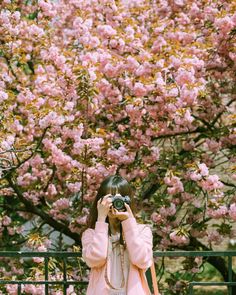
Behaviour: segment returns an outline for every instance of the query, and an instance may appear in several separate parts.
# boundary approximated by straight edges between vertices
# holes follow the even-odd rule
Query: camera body
[[[120,194],[116,194],[111,197],[112,201],[112,203],[113,207],[119,211],[123,210],[124,208],[126,211],[125,203],[128,204],[130,204],[130,197],[128,196],[121,196]]]

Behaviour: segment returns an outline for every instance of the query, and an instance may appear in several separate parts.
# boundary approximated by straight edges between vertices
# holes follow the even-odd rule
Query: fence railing
[[[234,281],[233,280],[233,271],[232,258],[236,256],[236,251],[165,251],[161,252],[154,252],[154,257],[227,257],[228,271],[228,281],[222,282],[201,282],[195,281],[189,282],[189,295],[194,295],[194,287],[197,286],[227,286],[228,288],[228,295],[234,295],[232,289],[233,286],[236,286],[236,282]]]
[[[17,293],[18,295],[22,294],[22,286],[30,284],[31,285],[44,285],[44,294],[49,295],[49,285],[61,285],[63,290],[63,294],[66,295],[67,293],[67,288],[71,285],[86,285],[89,283],[86,281],[70,280],[67,275],[67,263],[69,258],[77,258],[81,257],[81,253],[77,252],[19,252],[5,251],[0,253],[0,258],[37,258],[39,257],[44,258],[44,280],[2,280],[0,277],[0,286],[5,285],[17,285]],[[236,251],[165,251],[161,252],[157,251],[154,253],[154,257],[218,257],[227,257],[228,269],[228,281],[224,282],[203,282],[193,281],[189,282],[189,295],[194,295],[194,287],[199,286],[228,286],[228,295],[236,295],[232,293],[232,287],[236,286],[236,282],[233,279],[232,257],[236,257]],[[56,258],[62,260],[62,270],[63,280],[49,280],[49,258]],[[149,269],[146,273],[147,279],[151,289],[151,274]]]

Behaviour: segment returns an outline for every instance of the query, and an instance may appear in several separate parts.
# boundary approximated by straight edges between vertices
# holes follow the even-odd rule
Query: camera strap
[[[107,265],[109,261],[110,264],[112,252],[112,245],[110,248],[110,240],[109,242],[108,253],[107,258],[107,262],[105,268],[105,280],[107,284],[111,289],[116,290],[122,290],[124,288],[125,284],[124,267],[124,245],[121,245],[119,242],[120,252],[121,261],[122,273],[122,279],[121,286],[118,288],[114,287],[111,283],[108,278],[107,269]]]

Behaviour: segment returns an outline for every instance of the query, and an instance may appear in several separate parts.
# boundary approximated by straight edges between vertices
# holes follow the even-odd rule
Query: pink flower
[[[151,220],[155,223],[160,223],[162,219],[161,215],[156,212],[153,212],[151,216]]]
[[[33,261],[36,263],[43,263],[44,262],[44,258],[42,257],[33,257]]]
[[[218,206],[220,207],[216,209],[208,208],[207,211],[208,215],[213,218],[218,219],[224,217],[228,212],[228,210],[226,206],[224,205],[222,206]]]
[[[104,74],[108,75],[107,76],[112,78],[117,76],[119,73],[119,66],[113,66],[112,64],[108,63],[104,66],[106,67],[103,67],[103,70],[102,70]]]
[[[208,149],[214,153],[218,152],[220,150],[221,146],[221,142],[218,142],[214,140],[207,138],[204,145],[207,146]]]
[[[215,22],[215,26],[220,30],[222,34],[226,34],[230,32],[234,27],[235,25],[231,18],[229,16],[225,16],[224,18],[217,19]]]
[[[172,186],[167,189],[168,193],[173,195],[174,194],[181,192],[185,191],[184,190],[183,184],[180,179],[176,176],[165,176],[164,179],[164,181],[167,185]]]
[[[5,92],[0,90],[0,103],[4,102],[3,101],[8,99],[8,93]]]
[[[43,0],[39,0],[38,3],[38,4],[42,11],[45,16],[51,17],[55,16],[57,12],[55,8],[54,10],[53,4],[52,6],[52,2],[51,4],[49,0],[49,3]]]
[[[133,92],[135,96],[143,96],[147,94],[147,90],[143,84],[138,82],[136,82],[133,89]]]
[[[195,81],[195,79],[193,69],[192,71],[188,71],[184,69],[180,68],[179,68],[177,72],[177,74],[175,78],[176,82],[181,86],[184,86],[184,84],[188,84],[196,82]]]
[[[210,191],[215,189],[219,189],[223,187],[224,186],[222,182],[219,180],[219,176],[217,175],[210,175],[206,180],[202,180],[200,183],[201,187],[205,189],[206,190]]]
[[[78,217],[76,220],[77,223],[81,225],[85,225],[87,222],[87,220],[88,216],[81,216],[83,217]]]
[[[97,29],[98,34],[104,38],[108,38],[113,36],[117,34],[116,30],[115,30],[109,25],[99,25],[98,24]]]
[[[160,52],[162,49],[162,47],[167,45],[167,43],[165,39],[161,36],[159,36],[154,42],[152,46],[151,51],[154,53]]]
[[[223,238],[219,233],[218,231],[214,230],[210,230],[208,233],[208,240],[210,243],[214,242],[216,244],[220,244],[222,242]]]
[[[69,200],[65,198],[61,198],[59,199],[53,203],[53,207],[57,209],[57,210],[61,210],[68,209],[70,206],[71,205]]]
[[[180,97],[182,104],[181,106],[192,106],[197,104],[198,89],[196,88],[190,89],[192,90],[187,89],[186,85],[184,85],[181,89],[180,93]]]
[[[159,211],[160,211],[160,215],[164,217],[171,216],[175,215],[176,211],[176,207],[174,203],[172,203],[171,202],[170,207],[161,207]]]
[[[17,295],[18,293],[17,288],[18,290],[18,288],[17,284],[13,284],[15,285],[6,285],[7,294],[12,295]],[[21,291],[23,291],[22,289]]]
[[[207,167],[205,163],[202,163],[198,164],[198,170],[192,171],[189,173],[190,179],[192,179],[194,181],[198,181],[202,179],[204,177],[208,175],[209,175],[208,167]]]
[[[229,211],[229,215],[232,219],[236,221],[236,203],[234,203],[230,205]]]
[[[45,117],[39,120],[39,123],[40,127],[44,129],[45,128],[51,125],[55,125],[56,126],[64,124],[65,120],[64,121],[64,116],[60,115],[59,115],[55,112],[54,111],[50,111]]]
[[[179,6],[184,6],[185,2],[184,0],[174,0],[174,3]]]
[[[129,56],[126,61],[127,61],[126,66],[125,64],[126,69],[132,71],[138,68],[140,64],[139,63],[134,57],[130,56]]]
[[[180,230],[175,230],[177,231],[173,231],[169,236],[172,241],[177,244],[184,245],[188,245],[190,240],[189,241],[189,237]]]
[[[58,194],[57,190],[54,184],[50,183],[48,187],[47,192],[50,196],[54,196]]]
[[[10,224],[12,221],[10,217],[6,215],[4,216],[3,216],[2,220],[2,224],[5,226],[11,225]]]
[[[81,184],[82,186],[81,182],[74,182],[76,183],[71,183],[67,184],[68,189],[72,192],[75,193],[79,192],[81,188]]]

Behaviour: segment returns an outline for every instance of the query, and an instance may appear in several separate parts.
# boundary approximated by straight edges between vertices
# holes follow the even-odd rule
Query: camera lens
[[[124,208],[124,201],[120,199],[116,199],[116,201],[115,199],[113,204],[114,208],[117,208],[115,209],[120,210]]]

